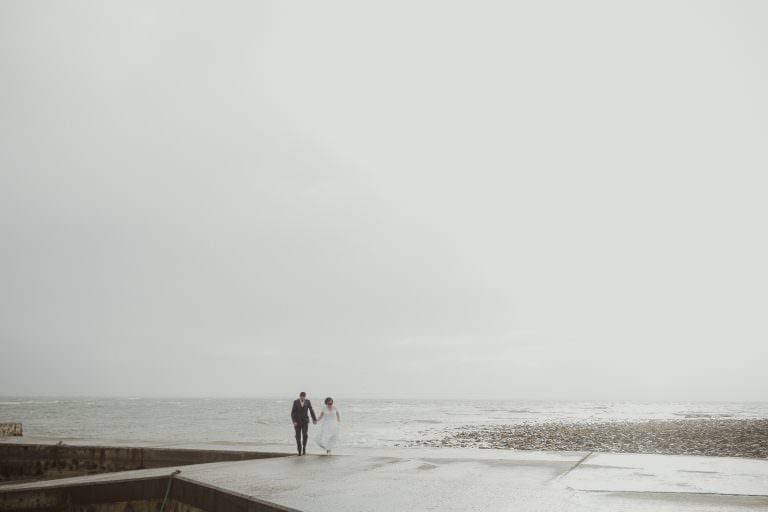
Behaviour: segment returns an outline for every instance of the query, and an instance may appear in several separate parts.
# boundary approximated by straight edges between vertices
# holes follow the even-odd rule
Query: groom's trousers
[[[306,447],[308,438],[308,423],[304,423],[297,426],[294,426],[295,430],[295,435],[297,446],[298,453],[302,453],[302,447],[304,452],[306,451]]]

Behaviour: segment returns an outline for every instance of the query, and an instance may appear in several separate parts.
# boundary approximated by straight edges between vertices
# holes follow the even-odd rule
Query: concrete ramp
[[[473,451],[437,450],[394,451],[389,455],[311,456],[241,462],[235,464],[188,468],[184,478],[214,485],[298,510],[338,512],[349,511],[494,511],[537,512],[578,510],[589,511],[663,511],[667,510],[732,511],[768,510],[768,461],[725,458],[543,452]]]
[[[551,459],[529,460],[514,458],[480,459],[441,456],[437,454],[415,455],[411,457],[395,456],[312,456],[260,461],[254,464],[237,464],[190,468],[185,473],[185,478],[229,489],[288,507],[309,511],[342,511],[471,510],[562,510],[563,501],[571,492],[548,487],[548,483],[570,467],[579,459],[567,460],[555,453]]]
[[[768,509],[768,460],[686,456],[599,454],[580,452],[539,452],[437,448],[423,449],[362,450],[338,456],[310,455],[227,461],[111,473],[54,480],[0,485],[0,512],[40,510],[34,504],[47,504],[47,510],[109,512],[157,510],[166,491],[170,487],[171,509],[201,512],[283,510],[326,512],[456,511],[565,512],[678,511],[745,512]],[[169,487],[169,474],[175,469],[181,470]],[[66,508],[67,504],[78,503],[76,509]]]
[[[636,492],[716,494],[754,496],[768,495],[768,461],[764,460],[720,457],[678,456],[643,454],[619,454],[601,453],[590,455],[563,478],[561,482],[569,488],[586,491]]]

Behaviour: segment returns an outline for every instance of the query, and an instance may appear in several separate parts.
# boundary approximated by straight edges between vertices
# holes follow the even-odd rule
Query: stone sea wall
[[[17,436],[22,436],[23,434],[22,427],[21,423],[8,422],[0,423],[0,437]]]
[[[235,461],[284,456],[284,454],[228,450],[207,450],[141,447],[89,446],[59,444],[23,444],[14,442],[0,443],[0,483],[11,481],[59,478],[138,469],[168,467],[215,462]]]

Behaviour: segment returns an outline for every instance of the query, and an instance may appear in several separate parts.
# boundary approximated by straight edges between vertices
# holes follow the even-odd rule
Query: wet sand
[[[530,423],[513,425],[464,426],[440,439],[417,442],[413,445],[441,447],[467,447],[551,451],[579,451],[744,457],[753,458],[768,458],[768,419],[744,420],[728,420],[709,419],[705,420],[660,420],[637,422],[551,423]]]

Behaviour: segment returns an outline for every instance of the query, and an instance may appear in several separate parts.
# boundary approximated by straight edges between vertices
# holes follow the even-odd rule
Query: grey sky
[[[764,400],[768,384],[768,244],[766,237],[768,166],[768,4],[762,1],[522,2],[339,2],[59,1],[2,0],[0,12],[0,394],[195,395],[292,395],[299,390],[340,395],[608,399]]]

